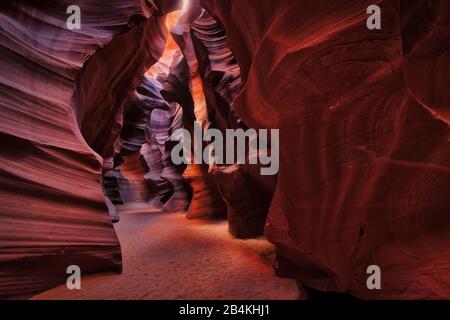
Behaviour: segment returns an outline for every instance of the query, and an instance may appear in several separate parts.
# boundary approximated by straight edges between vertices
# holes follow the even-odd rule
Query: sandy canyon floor
[[[238,240],[229,235],[226,221],[187,221],[182,213],[164,213],[144,207],[138,204],[131,204],[118,207],[122,220],[114,226],[121,242],[123,258],[123,274],[98,274],[82,276],[81,290],[68,290],[64,284],[36,296],[32,299],[212,299],[297,299],[297,290],[294,280],[277,278],[272,268],[274,249],[272,245],[264,239]]]

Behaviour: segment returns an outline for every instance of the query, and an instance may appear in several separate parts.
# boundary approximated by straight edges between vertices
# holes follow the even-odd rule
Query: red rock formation
[[[162,18],[152,18],[150,14],[163,14],[176,5],[178,1],[166,1],[162,7],[151,6],[152,1],[110,1],[107,6],[99,6],[97,1],[77,1],[82,10],[82,30],[66,30],[66,9],[70,3],[63,1],[47,1],[36,6],[30,1],[9,1],[0,5],[2,18],[0,22],[1,116],[0,126],[2,150],[0,162],[1,197],[0,232],[0,297],[28,296],[66,280],[66,267],[73,264],[81,266],[83,274],[106,269],[121,270],[120,247],[107,211],[101,185],[101,156],[111,155],[116,123],[120,118],[122,101],[138,82],[144,71],[160,57],[163,47],[157,45],[166,36]],[[72,99],[76,90],[74,104]]]
[[[161,176],[163,169],[162,156],[158,146],[156,149],[151,146],[156,143],[151,130],[151,119],[152,115],[157,109],[169,112],[170,108],[169,104],[163,99],[160,92],[163,89],[160,83],[146,74],[141,83],[133,93],[128,100],[123,118],[123,123],[119,137],[115,142],[115,157],[116,166],[112,172],[119,180],[119,191],[125,203],[134,202],[146,202],[149,197],[149,192],[156,195],[161,190],[151,190],[152,183],[150,177],[157,180],[161,180]],[[126,171],[132,174],[125,174]],[[169,122],[166,126],[170,126]]]
[[[234,102],[236,112],[248,126],[256,127],[280,128],[280,147],[281,159],[278,183],[270,210],[266,230],[267,237],[278,246],[278,274],[298,279],[304,285],[324,291],[347,292],[361,298],[449,298],[450,250],[449,190],[450,186],[450,157],[448,115],[450,104],[448,92],[450,52],[445,44],[449,36],[449,6],[447,1],[377,1],[382,10],[382,30],[368,30],[366,9],[374,1],[270,1],[207,0],[200,3],[225,25],[228,42],[240,65],[245,86]],[[382,269],[382,290],[369,291],[366,286],[366,268],[374,263]]]
[[[450,78],[448,74],[450,59],[448,50],[443,50],[443,44],[448,43],[450,39],[450,3],[447,1],[438,1],[430,2],[422,0],[413,2],[404,0],[401,3],[403,8],[402,15],[402,20],[404,59],[404,74],[406,82],[411,94],[419,101],[423,101],[426,106],[431,109],[448,122],[450,118],[449,104],[450,98]]]
[[[449,122],[450,118],[449,71],[450,5],[447,0],[375,0],[382,10],[382,30],[368,30],[366,26],[368,0],[325,1],[289,0],[192,0],[190,10],[177,24],[178,14],[160,17],[180,7],[178,0],[111,0],[106,7],[93,0],[77,1],[82,9],[82,30],[65,29],[67,1],[49,0],[37,7],[32,0],[1,3],[0,38],[0,136],[2,151],[0,158],[0,298],[27,296],[65,281],[67,265],[78,264],[84,274],[102,270],[121,269],[120,247],[106,209],[129,199],[117,193],[126,179],[142,183],[141,198],[146,196],[144,179],[152,190],[166,190],[156,199],[163,203],[176,193],[167,206],[171,211],[186,200],[179,172],[169,161],[167,140],[171,131],[181,126],[182,108],[185,126],[195,118],[204,128],[215,127],[221,129],[241,127],[280,129],[280,170],[274,193],[275,179],[262,177],[255,166],[187,166],[184,176],[194,191],[187,215],[188,219],[228,213],[231,233],[240,236],[258,235],[265,221],[265,235],[277,246],[277,274],[296,279],[302,285],[322,291],[346,292],[361,298],[449,298],[450,256],[450,197],[450,169]],[[151,65],[150,75],[161,85],[157,91],[158,100],[166,99],[168,108],[151,116],[147,106],[139,111],[129,99]],[[382,271],[382,291],[368,291],[366,268],[378,264]],[[102,189],[102,163],[105,179],[106,201]],[[112,168],[123,162],[123,180],[120,172]],[[214,16],[203,15],[199,4]]]
[[[172,31],[172,35],[183,55],[188,68],[188,86],[193,102],[193,109],[191,113],[185,106],[185,123],[188,122],[188,126],[184,125],[188,130],[193,131],[193,125],[192,120],[197,121],[206,129],[209,125],[208,112],[203,88],[204,87],[198,67],[198,63],[191,37],[191,25],[200,15],[203,9],[198,6],[198,1],[191,1],[189,4],[189,9],[186,14],[182,16]],[[193,196],[186,215],[188,219],[195,219],[202,218],[226,216],[227,211],[227,207],[225,202],[221,196],[212,178],[208,173],[208,169],[206,165],[201,165],[189,164],[183,174],[184,179],[186,180],[191,188]]]
[[[239,66],[227,44],[225,31],[222,25],[213,19],[209,13],[203,11],[199,18],[192,23],[191,30],[191,36],[203,84],[210,127],[218,129],[225,135],[225,129],[247,129],[245,125],[234,112],[232,104],[242,85]],[[230,233],[239,238],[246,238],[262,235],[268,211],[271,201],[276,181],[276,176],[261,178],[259,172],[259,168],[253,165],[219,165],[215,164],[209,167],[209,173],[219,190],[227,205],[227,213]]]
[[[210,175],[208,173],[207,166],[202,165],[189,164],[183,174],[186,181],[190,186],[193,194],[191,202],[186,215],[187,219],[193,219],[217,217],[227,217],[227,208],[226,204],[221,196],[217,187]]]

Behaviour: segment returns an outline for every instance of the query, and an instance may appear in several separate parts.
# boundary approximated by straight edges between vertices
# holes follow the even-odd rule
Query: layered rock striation
[[[64,1],[48,1],[38,5],[28,1],[9,1],[1,4],[0,40],[0,67],[2,71],[0,78],[0,133],[2,148],[0,163],[1,196],[0,233],[0,297],[25,297],[65,281],[67,266],[74,264],[80,266],[83,274],[103,270],[121,270],[120,246],[109,217],[102,188],[102,158],[112,155],[114,137],[120,124],[122,101],[137,85],[148,67],[160,58],[167,33],[162,15],[178,1],[167,1],[159,7],[151,1],[108,1],[107,6],[95,1],[78,1],[82,11],[81,30],[69,30],[66,26],[66,9],[71,3]]]
[[[369,30],[366,26],[368,1],[257,1],[199,1],[217,19],[222,22],[227,33],[227,41],[240,65],[244,87],[234,101],[234,108],[241,119],[251,127],[280,128],[280,172],[266,227],[266,235],[277,247],[278,258],[277,271],[279,275],[295,278],[304,285],[323,291],[346,292],[361,298],[449,298],[448,276],[450,272],[449,210],[450,160],[448,111],[450,104],[448,97],[449,75],[446,71],[450,60],[447,45],[450,12],[447,1],[378,1],[382,14],[382,30]],[[367,267],[378,265],[382,271],[382,290],[367,290]]]
[[[0,297],[25,297],[65,281],[67,265],[78,264],[84,273],[121,269],[120,246],[110,220],[116,217],[115,205],[140,200],[169,211],[187,210],[187,218],[228,217],[230,232],[241,238],[264,234],[277,248],[276,272],[279,276],[294,278],[303,287],[350,294],[360,298],[450,298],[450,217],[450,167],[449,122],[450,118],[449,73],[450,4],[445,0],[391,0],[375,1],[381,9],[382,30],[370,30],[366,27],[368,0],[325,1],[285,0],[192,0],[184,16],[171,12],[181,8],[181,1],[170,0],[122,1],[78,1],[82,11],[82,29],[69,31],[66,27],[68,1],[49,1],[38,6],[29,0],[1,3],[0,38],[0,139],[3,147],[0,156]],[[277,177],[261,177],[258,166],[246,165],[191,164],[175,167],[170,158],[172,132],[183,127],[192,132],[194,119],[205,129],[280,129],[280,170]],[[366,285],[368,266],[380,266],[383,290],[369,290]],[[185,185],[190,185],[192,199]]]

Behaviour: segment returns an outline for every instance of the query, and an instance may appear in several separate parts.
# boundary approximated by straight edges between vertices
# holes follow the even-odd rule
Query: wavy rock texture
[[[148,125],[153,111],[157,109],[165,110],[169,110],[169,106],[160,94],[162,87],[160,83],[149,76],[145,75],[143,80],[132,95],[130,104],[126,109],[119,139],[116,140],[115,149],[122,155],[132,154],[140,150],[142,145],[146,142],[147,138]]]
[[[162,18],[151,18],[152,13],[164,14],[177,1],[168,1],[161,7],[151,6],[152,1],[104,1],[77,1],[82,10],[82,30],[66,30],[66,9],[71,3],[67,1],[49,1],[37,4],[29,1],[10,1],[1,5],[0,37],[1,41],[0,60],[1,75],[0,88],[0,138],[2,142],[0,169],[2,207],[0,217],[0,297],[27,296],[65,281],[67,265],[79,264],[84,274],[105,269],[121,270],[120,247],[110,220],[102,191],[101,176],[102,156],[112,155],[115,125],[120,117],[121,100],[139,81],[145,70],[159,58],[163,48],[156,44],[166,36]],[[76,89],[75,104],[71,101]]]
[[[181,70],[177,67],[183,63],[183,56],[170,35],[167,40],[162,43],[163,52],[159,60],[146,73],[142,82],[133,93],[125,112],[120,137],[115,143],[116,157],[120,163],[116,171],[127,170],[129,174],[124,175],[119,186],[119,192],[126,198],[124,203],[141,203],[150,200],[151,205],[170,212],[183,210],[187,208],[189,200],[185,184],[180,170],[171,162],[170,155],[171,150],[169,145],[172,132],[183,127],[183,110],[177,102],[169,103],[162,97],[165,82],[169,82],[168,88],[170,88],[170,81],[176,81],[178,74]],[[171,22],[181,13],[175,12],[167,16],[165,23],[170,29]],[[176,98],[185,98],[185,94]],[[140,161],[135,158],[140,155]]]
[[[234,102],[234,108],[241,119],[251,127],[280,128],[280,172],[266,227],[266,235],[278,248],[278,274],[297,279],[304,285],[325,291],[347,292],[361,298],[450,298],[450,221],[449,217],[450,155],[448,114],[450,103],[448,92],[450,52],[448,48],[449,6],[447,1],[377,1],[382,10],[382,30],[372,32],[366,28],[366,9],[373,1],[241,1],[208,0],[199,2],[225,26],[228,42],[240,66],[245,86]],[[374,263],[382,269],[382,290],[369,291],[366,286],[366,268]]]
[[[183,108],[183,127],[191,131],[193,130],[193,122],[195,121],[194,108],[194,103],[189,86],[189,68],[183,55],[182,57],[181,51],[178,51],[181,59],[174,61],[170,69],[170,71],[163,83],[163,90],[160,91],[162,96],[168,103],[176,102]]]
[[[169,110],[169,105],[165,102],[160,93],[162,87],[160,83],[146,74],[144,78],[128,100],[123,117],[123,123],[120,134],[114,145],[115,153],[114,157],[116,164],[112,173],[119,180],[119,191],[125,203],[134,202],[147,202],[149,195],[149,191],[157,194],[158,190],[149,190],[150,185],[145,183],[148,172],[152,166],[151,162],[157,161],[161,162],[161,157],[160,153],[147,163],[147,149],[141,150],[144,144],[148,144],[152,137],[149,128],[149,124],[152,113],[157,109]]]
[[[226,34],[222,25],[215,20],[207,11],[203,11],[198,19],[193,22],[191,26],[191,36],[193,40],[193,44],[203,81],[207,104],[210,114],[213,114],[215,126],[219,128],[237,128],[237,124],[241,122],[239,118],[235,115],[232,109],[232,104],[242,85],[240,69],[238,64],[226,41]],[[230,107],[232,116],[234,117],[230,117]]]
[[[190,125],[184,127],[192,133],[193,129],[192,121],[196,121],[200,123],[205,130],[210,124],[208,117],[205,95],[203,89],[204,88],[201,76],[198,67],[198,63],[193,44],[191,34],[191,24],[197,20],[202,12],[202,10],[198,5],[198,1],[190,1],[188,13],[183,15],[171,32],[172,36],[180,49],[183,55],[188,68],[188,75],[189,93],[193,101],[193,111],[184,112],[186,122]],[[208,169],[206,165],[202,165],[188,164],[183,174],[192,191],[192,198],[186,215],[188,219],[195,219],[202,218],[226,216],[227,212],[227,206],[212,178],[208,173]]]
[[[198,19],[191,25],[191,36],[198,63],[200,75],[202,79],[210,127],[218,129],[225,135],[225,129],[247,129],[245,125],[234,112],[232,104],[242,86],[239,66],[227,44],[225,31],[222,25],[213,19],[209,13],[204,10]],[[271,201],[277,177],[260,177],[259,166],[247,165],[218,165],[214,164],[208,169],[211,175],[227,205],[227,213],[230,233],[239,238],[246,238],[262,235],[268,211]]]
[[[169,212],[180,211],[185,210],[188,206],[188,196],[182,176],[181,172],[177,170],[177,167],[171,162],[170,151],[167,144],[173,131],[182,128],[182,108],[176,103],[169,104],[169,110],[155,110],[151,116],[148,129],[152,136],[154,144],[158,147],[159,155],[162,166],[162,169],[159,180],[165,180],[169,182],[172,187],[173,193],[168,201],[164,204],[163,209]]]
[[[188,219],[228,213],[231,233],[241,237],[258,235],[265,221],[265,234],[277,247],[276,272],[281,276],[297,279],[300,285],[324,291],[346,292],[361,298],[450,298],[450,199],[447,194],[450,189],[450,73],[450,3],[446,0],[375,0],[382,9],[382,31],[366,29],[368,0],[309,1],[305,0],[192,0],[187,14],[180,18],[178,14],[165,15],[181,7],[177,0],[89,0],[77,1],[82,10],[82,30],[66,30],[66,9],[72,2],[52,0],[40,3],[22,0],[0,4],[0,137],[2,148],[0,159],[0,297],[26,297],[65,281],[67,265],[78,264],[84,273],[121,269],[120,247],[110,219],[117,215],[113,203],[145,201],[172,211],[184,208],[189,198],[181,178],[181,169],[169,163],[169,133],[183,125],[189,129],[194,118],[205,128],[280,128],[280,170],[278,179],[261,177],[257,166],[205,166],[188,165],[183,175],[192,188],[193,197],[187,213]],[[382,267],[382,291],[368,291],[366,268],[374,264]],[[164,108],[154,108],[155,97]]]
[[[138,161],[133,161],[137,166],[146,170],[145,175],[135,175],[134,184],[140,184],[147,187],[150,194],[145,195],[152,205],[170,212],[183,210],[187,208],[189,200],[185,184],[180,171],[170,160],[170,137],[172,132],[183,127],[183,110],[177,102],[169,103],[163,98],[162,93],[166,82],[175,79],[180,71],[177,66],[182,65],[183,57],[173,38],[170,35],[164,43],[164,50],[160,58],[146,73],[144,80],[138,87],[134,95],[133,101],[127,112],[117,148],[121,155],[139,151],[144,166],[140,165]],[[167,15],[165,22],[166,27],[170,30],[179,18],[182,12],[176,11]],[[142,196],[140,199],[130,199],[130,202],[143,202]],[[147,189],[131,186],[130,191]]]

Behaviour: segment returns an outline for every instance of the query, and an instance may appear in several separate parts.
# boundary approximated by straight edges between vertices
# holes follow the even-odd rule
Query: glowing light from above
[[[159,61],[152,66],[147,72],[152,78],[156,79],[160,73],[168,73],[176,52],[179,48],[177,44],[173,38],[171,32],[175,27],[178,23],[180,19],[186,12],[189,4],[189,0],[183,0],[183,5],[181,10],[173,11],[166,15],[165,25],[169,32],[164,51]]]
[[[189,0],[183,0],[183,9],[167,14],[165,24],[169,32],[164,51],[159,61],[150,68],[147,72],[152,78],[157,79],[159,74],[168,74],[173,61],[176,56],[176,54],[180,49],[178,45],[173,38],[170,32],[176,27],[181,18],[187,11],[189,7]],[[195,66],[191,65],[190,75],[191,75],[190,85],[189,85],[194,102],[194,111],[196,120],[202,123],[203,128],[206,129],[209,125],[206,104],[206,100],[204,94],[202,80],[198,72],[198,67],[196,62]]]

